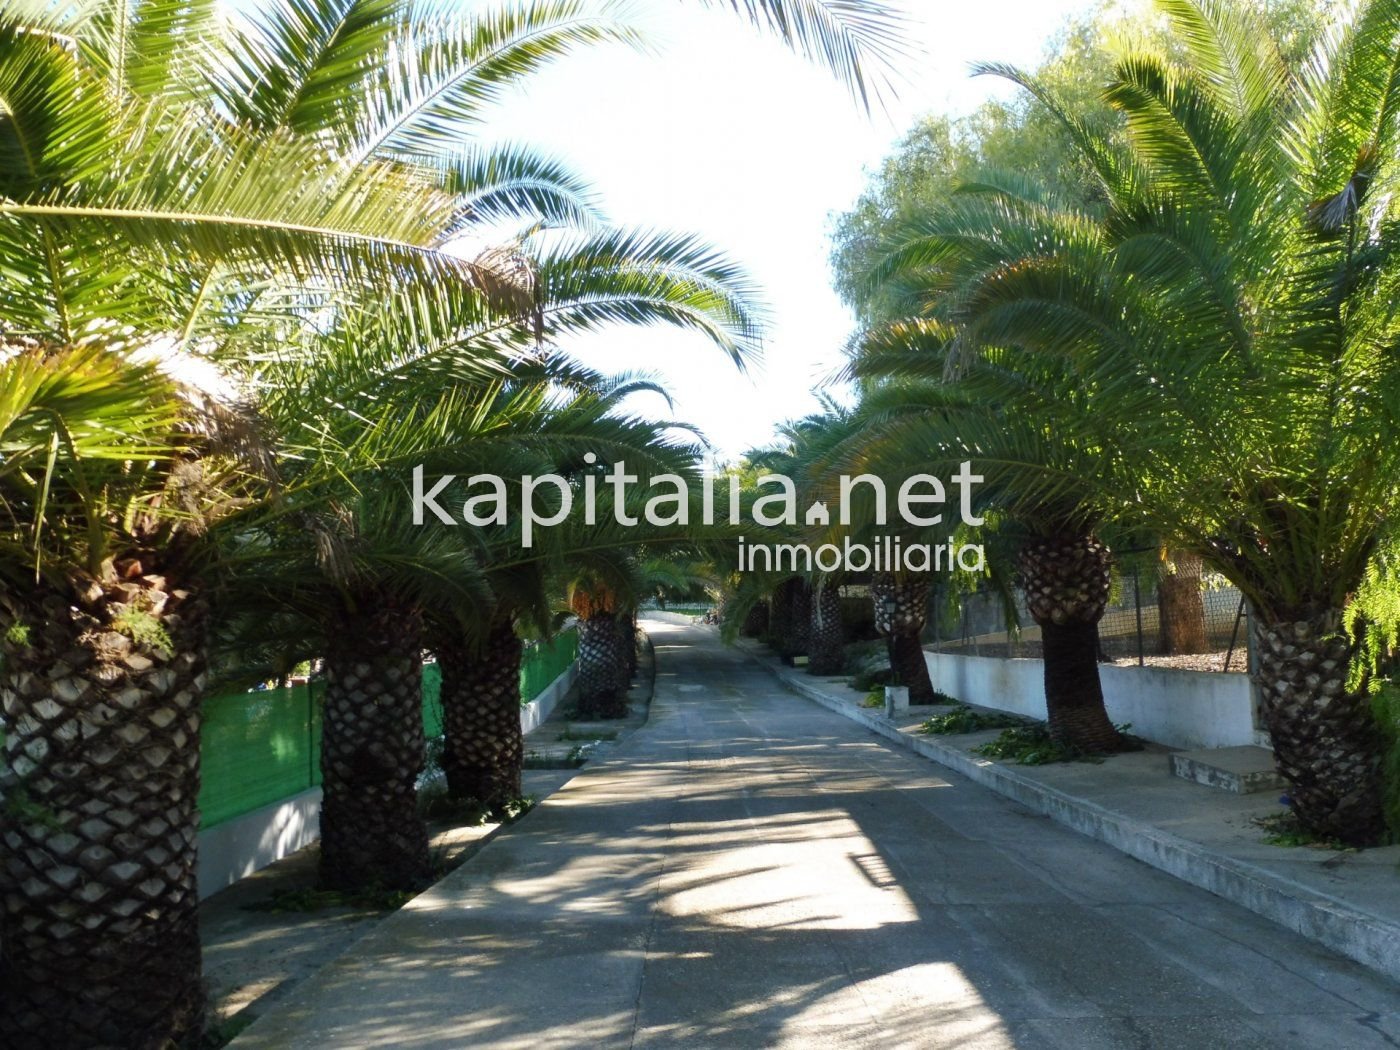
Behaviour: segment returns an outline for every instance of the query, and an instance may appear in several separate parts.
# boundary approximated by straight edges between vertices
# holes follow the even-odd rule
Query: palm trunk
[[[1090,754],[1122,750],[1127,744],[1106,713],[1099,674],[1097,625],[1104,612],[1110,586],[1111,551],[1091,535],[1066,535],[1033,539],[1023,546],[1019,558],[1019,572],[1030,612],[1042,633],[1048,732],[1058,743]]]
[[[627,705],[619,687],[620,675],[618,666],[621,654],[618,642],[620,636],[616,622],[616,614],[609,612],[596,612],[591,616],[579,619],[579,715],[585,719],[609,719],[626,717]]]
[[[627,612],[617,616],[619,657],[622,668],[620,676],[620,686],[624,693],[629,689],[638,669],[637,628],[634,612]]]
[[[1338,609],[1304,620],[1260,625],[1259,679],[1262,689],[1262,712],[1273,743],[1276,766],[1288,784],[1294,812],[1308,829],[1354,846],[1377,845],[1385,831],[1382,776],[1383,739],[1364,691],[1351,692],[1346,686],[1353,650]]]
[[[810,639],[812,592],[810,584],[805,579],[798,579],[790,592],[791,614],[790,656],[808,655],[810,651]]]
[[[1202,562],[1200,556],[1179,551],[1170,551],[1158,575],[1158,606],[1160,649],[1166,655],[1205,653],[1209,651],[1201,586]]]
[[[426,826],[417,809],[416,782],[425,764],[425,744],[422,714],[421,613],[416,607],[375,595],[359,595],[359,612],[334,615],[328,633],[321,765],[322,785],[320,882],[324,888],[346,890],[373,888],[409,890],[421,887],[432,875]]]
[[[870,581],[876,631],[888,640],[891,666],[898,684],[908,687],[911,704],[927,705],[933,703],[935,696],[920,638],[926,623],[930,584],[928,576],[908,575],[897,577],[888,573],[875,573]]]
[[[442,763],[450,796],[475,800],[493,812],[522,798],[523,739],[520,716],[520,677],[522,645],[510,616],[502,616],[491,625],[483,652],[473,654],[460,634],[439,641],[435,647],[442,672],[442,698],[445,745]]]
[[[0,1045],[12,1048],[159,1047],[199,1035],[204,1008],[197,912],[196,861],[201,703],[205,674],[206,607],[197,593],[147,572],[133,559],[116,564],[122,580],[87,581],[74,589],[39,586],[0,597],[4,634],[0,695],[7,728],[0,782],[3,811],[0,855]]]
[[[777,585],[772,592],[770,605],[771,613],[769,619],[768,641],[770,646],[781,656],[790,649],[792,629],[791,625],[792,607],[790,592],[796,581],[789,579]]]
[[[778,654],[786,660],[799,655],[804,655],[808,652],[810,620],[810,589],[805,580],[795,577],[782,582],[774,592],[774,644]]]
[[[844,633],[841,614],[840,587],[832,579],[823,579],[815,590],[811,604],[811,616],[809,634],[809,673],[816,675],[833,675],[841,672],[844,662]]]
[[[749,638],[759,638],[766,634],[769,628],[769,603],[765,600],[761,600],[752,605],[746,614],[740,629],[740,635]]]

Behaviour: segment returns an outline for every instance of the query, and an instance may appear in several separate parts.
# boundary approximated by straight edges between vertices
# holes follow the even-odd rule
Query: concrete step
[[[1171,770],[1174,775],[1208,786],[1240,794],[1247,794],[1282,789],[1285,783],[1275,770],[1272,752],[1264,748],[1246,745],[1232,747],[1176,752],[1170,755]]]

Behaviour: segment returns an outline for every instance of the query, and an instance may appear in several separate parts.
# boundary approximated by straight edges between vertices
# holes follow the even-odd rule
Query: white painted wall
[[[531,732],[547,719],[575,682],[578,674],[578,662],[576,660],[534,700],[522,706],[521,713],[521,724],[523,733]]]
[[[1115,723],[1131,723],[1133,734],[1168,747],[1190,749],[1256,744],[1249,676],[1151,667],[1099,666],[1107,711]],[[1043,683],[1043,661],[1036,659],[1004,659],[925,652],[934,687],[968,703],[1041,719],[1046,717]]]
[[[321,788],[313,788],[301,793],[201,831],[198,836],[198,889],[202,900],[319,839]]]
[[[198,841],[199,867],[198,880],[200,900],[318,840],[321,790],[314,788],[199,832]],[[576,661],[535,699],[521,708],[522,732],[528,733],[540,725],[567,694],[577,677]]]

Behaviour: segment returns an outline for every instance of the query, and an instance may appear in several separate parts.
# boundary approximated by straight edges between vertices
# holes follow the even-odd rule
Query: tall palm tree
[[[1390,305],[1400,272],[1395,251],[1396,114],[1400,83],[1393,74],[1400,10],[1384,1],[1362,4],[1321,41],[1306,68],[1288,69],[1247,20],[1224,3],[1165,4],[1189,63],[1184,69],[1153,55],[1127,55],[1106,95],[1128,122],[1129,148],[1121,155],[1103,146],[1041,84],[1007,69],[1057,113],[1098,175],[1108,206],[1102,222],[1030,197],[1004,180],[992,189],[1001,207],[996,229],[976,223],[987,243],[1046,226],[1051,212],[1057,231],[964,282],[957,308],[963,343],[1016,351],[996,395],[1007,407],[1105,448],[1103,469],[1088,476],[1132,514],[1223,573],[1250,600],[1259,624],[1263,713],[1296,815],[1312,830],[1361,846],[1382,836],[1381,736],[1364,695],[1349,676],[1354,646],[1341,624],[1377,544],[1391,529],[1399,475],[1392,441],[1399,374],[1388,351],[1400,336]],[[900,265],[932,264],[958,250],[943,236],[905,251]],[[1091,413],[1054,399],[1070,375],[1094,400]]]
[[[870,588],[876,631],[887,640],[892,675],[895,682],[909,689],[910,702],[916,704],[931,704],[934,700],[934,692],[922,645],[922,633],[926,624],[930,590],[929,574],[879,572],[872,574]]]
[[[245,471],[226,436],[236,424],[235,410],[172,378],[157,362],[103,347],[8,342],[0,375],[0,491],[0,618],[3,622],[5,754],[0,780],[5,805],[0,860],[3,895],[0,1037],[7,1045],[152,1045],[168,1032],[197,1026],[202,1013],[193,839],[197,823],[199,704],[204,682],[208,602],[186,570],[206,526],[243,495]],[[54,1014],[57,1004],[80,1002],[87,1008]]]
[[[845,639],[839,578],[833,574],[822,574],[813,582],[808,639],[809,657],[808,671],[814,675],[832,675],[840,673],[844,665],[844,649]]]
[[[455,798],[475,801],[490,811],[501,811],[522,797],[521,775],[524,753],[520,708],[520,679],[523,645],[513,616],[503,610],[491,618],[475,647],[466,638],[460,624],[444,626],[442,635],[429,637],[441,671],[444,745],[442,763],[448,793]]]

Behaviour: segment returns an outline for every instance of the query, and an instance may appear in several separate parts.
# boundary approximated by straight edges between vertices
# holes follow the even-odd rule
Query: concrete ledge
[[[202,900],[319,839],[321,788],[314,788],[252,811],[200,832],[197,839],[198,859],[198,892]]]
[[[1177,752],[1170,755],[1170,764],[1173,775],[1210,787],[1239,794],[1246,794],[1284,789],[1287,784],[1276,771],[1271,751],[1255,746],[1247,745],[1234,747]]]
[[[1362,910],[1350,902],[1331,896],[1138,819],[1044,785],[1016,770],[929,737],[911,736],[884,718],[828,694],[807,676],[785,669],[746,644],[742,648],[793,691],[865,727],[870,731],[1053,819],[1175,877],[1229,900],[1389,977],[1400,981],[1400,922]]]
[[[578,677],[578,663],[575,659],[563,673],[559,676],[534,700],[522,706],[521,713],[521,722],[522,732],[528,734],[544,722],[567,694]]]

